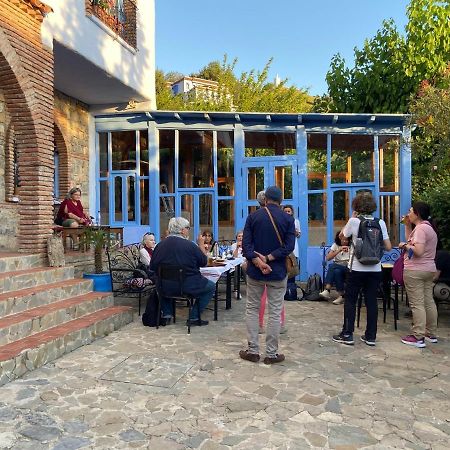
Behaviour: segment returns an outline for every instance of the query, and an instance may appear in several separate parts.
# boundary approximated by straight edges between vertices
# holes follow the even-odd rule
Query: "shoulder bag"
[[[288,278],[292,278],[299,274],[299,268],[297,259],[294,253],[292,251],[286,258],[286,266],[287,274]],[[286,246],[281,238],[281,237],[277,227],[271,214],[269,209],[266,206],[265,209],[271,221],[275,231],[278,239],[282,247]]]

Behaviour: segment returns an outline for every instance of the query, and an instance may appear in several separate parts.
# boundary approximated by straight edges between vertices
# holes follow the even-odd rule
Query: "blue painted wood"
[[[409,210],[412,202],[411,195],[412,166],[411,153],[411,130],[404,126],[403,133],[403,139],[401,140],[400,153],[400,193],[401,191],[400,200],[400,215],[406,214]],[[400,237],[401,241],[405,241],[405,229],[404,225],[400,225]]]
[[[297,130],[296,137],[298,165],[298,179],[297,183],[298,189],[298,206],[296,216],[300,220],[301,234],[299,241],[300,278],[301,280],[305,280],[307,277],[307,251],[309,235],[308,218],[308,202],[307,159],[307,135],[304,125],[298,125]]]

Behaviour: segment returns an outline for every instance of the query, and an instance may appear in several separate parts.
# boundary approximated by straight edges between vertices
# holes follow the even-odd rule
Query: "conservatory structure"
[[[165,233],[169,219],[174,216],[185,216],[191,223],[191,238],[195,239],[202,229],[211,229],[216,240],[231,240],[244,226],[247,215],[257,208],[256,196],[259,191],[276,184],[284,192],[284,203],[292,206],[301,225],[300,249],[301,279],[320,268],[321,244],[332,244],[336,232],[342,228],[351,213],[351,201],[358,192],[370,190],[378,201],[377,215],[386,221],[392,242],[396,244],[401,237],[400,216],[409,209],[411,201],[411,169],[410,132],[404,115],[328,114],[288,114],[148,111],[96,116],[96,154],[91,165],[91,180],[97,189],[90,189],[90,211],[102,224],[124,228],[125,243],[138,242],[145,232],[153,231],[158,239]]]

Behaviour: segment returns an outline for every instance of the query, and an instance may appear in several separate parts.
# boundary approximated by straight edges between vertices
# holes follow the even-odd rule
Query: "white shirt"
[[[140,255],[140,262],[149,267],[151,259],[149,254],[147,250],[143,248],[142,247],[139,251]]]
[[[354,250],[359,229],[360,222],[359,218],[355,218],[351,217],[343,229],[343,233],[346,238],[352,236],[352,240],[353,244],[350,250],[350,258],[348,267],[352,270],[360,272],[381,272],[381,263],[373,265],[364,265],[359,262],[356,257],[353,257]],[[383,240],[389,239],[385,222],[381,218],[379,221]],[[373,216],[369,215],[362,216],[367,219],[373,219]]]
[[[298,219],[294,219],[296,232],[298,232],[300,233],[298,237],[296,235],[295,240],[294,254],[298,259],[299,257],[299,249],[298,240],[301,234],[300,223]]]

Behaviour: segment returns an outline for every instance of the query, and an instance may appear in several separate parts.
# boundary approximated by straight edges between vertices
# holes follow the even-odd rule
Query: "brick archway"
[[[21,181],[19,211],[19,228],[17,233],[19,244],[19,251],[45,254],[46,250],[46,239],[50,232],[52,224],[53,147],[53,54],[39,46],[42,17],[31,5],[25,9],[9,2],[0,4],[0,80],[8,113],[14,126],[15,142],[18,155],[19,176]],[[8,21],[8,17],[19,17],[25,22],[24,26],[19,19],[16,25],[11,26]],[[14,26],[23,27],[14,30]]]
[[[54,141],[55,151],[58,151],[59,171],[59,190],[60,198],[64,197],[68,192],[71,188],[69,181],[69,163],[68,152],[65,139],[61,130],[61,128],[58,124],[55,118],[54,131]]]

